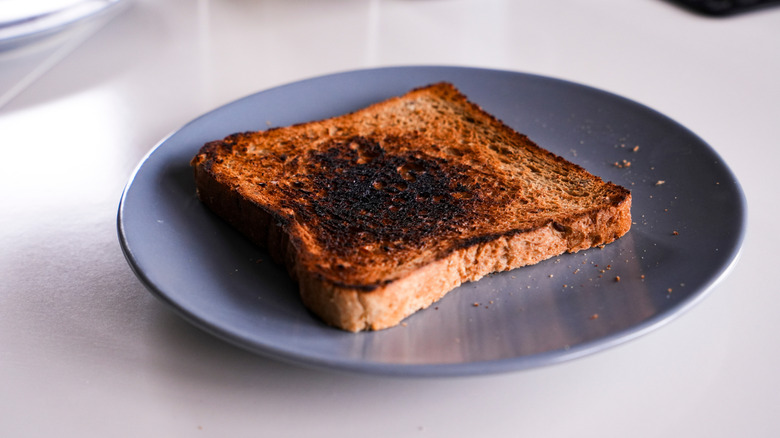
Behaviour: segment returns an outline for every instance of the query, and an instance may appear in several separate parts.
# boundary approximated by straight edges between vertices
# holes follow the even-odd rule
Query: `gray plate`
[[[514,72],[454,67],[401,67],[354,71],[310,79],[258,93],[229,104],[196,119],[162,141],[142,161],[127,186],[121,200],[118,218],[119,239],[130,266],[148,289],[198,327],[250,351],[298,364],[380,374],[430,376],[483,374],[531,368],[573,359],[622,343],[658,327],[697,303],[736,261],[745,229],[745,201],[737,180],[717,154],[698,137],[674,121],[642,105],[602,91],[569,82]],[[487,277],[454,290],[437,304],[408,318],[404,325],[378,332],[353,334],[327,327],[302,307],[294,284],[283,269],[202,206],[196,197],[189,161],[204,143],[236,132],[280,126],[338,115],[442,79],[452,82],[477,103],[542,146],[632,191],[634,226],[627,235],[604,248],[560,256],[537,265]]]

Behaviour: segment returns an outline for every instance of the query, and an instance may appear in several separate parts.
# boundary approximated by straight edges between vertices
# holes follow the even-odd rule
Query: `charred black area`
[[[311,152],[307,158],[306,170],[297,181],[288,186],[301,201],[295,213],[305,221],[315,221],[320,232],[318,238],[325,247],[337,251],[370,245],[377,250],[387,252],[417,247],[427,238],[459,232],[473,212],[472,206],[481,199],[479,184],[468,178],[469,168],[418,152],[390,154],[378,143],[363,137],[355,137],[345,142],[331,144],[321,152]]]

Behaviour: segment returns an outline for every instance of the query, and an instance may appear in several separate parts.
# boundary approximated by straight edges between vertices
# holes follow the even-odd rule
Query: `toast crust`
[[[576,165],[541,148],[478,107],[448,83],[438,83],[342,116],[259,132],[237,134],[205,145],[192,161],[198,194],[203,203],[258,245],[265,247],[298,283],[303,304],[327,323],[349,331],[378,330],[396,325],[407,316],[430,305],[463,282],[474,281],[490,273],[512,269],[559,255],[610,243],[631,229],[631,196],[629,190],[604,181]]]

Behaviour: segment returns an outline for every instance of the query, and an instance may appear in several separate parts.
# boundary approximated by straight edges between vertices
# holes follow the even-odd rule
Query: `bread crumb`
[[[594,314],[590,316],[590,320],[595,320],[599,318],[599,316],[596,312],[596,314]]]
[[[620,282],[621,281],[621,277],[620,276],[616,276],[615,279],[616,282]]]
[[[615,162],[614,165],[615,167],[622,168],[627,168],[631,166],[631,162],[627,160],[622,160],[622,162]]]
[[[672,293],[673,289],[672,288],[668,288],[667,291],[668,293]]]
[[[645,279],[645,275],[643,273],[641,276],[640,274],[640,279],[644,280]]]
[[[658,180],[655,184],[655,186],[659,186],[665,184],[665,180]]]
[[[401,324],[403,327],[407,327],[407,323],[406,322],[402,322]]]
[[[679,235],[678,231],[675,230],[671,233],[675,236]]]
[[[474,307],[479,307],[479,303],[477,302],[475,302],[471,305]]]
[[[637,145],[631,150],[634,152],[638,152],[639,150],[639,146]]]

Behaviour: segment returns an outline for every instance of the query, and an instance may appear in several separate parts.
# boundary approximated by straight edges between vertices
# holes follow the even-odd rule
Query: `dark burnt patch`
[[[334,142],[316,152],[310,152],[304,161],[305,170],[286,186],[290,196],[301,202],[294,203],[296,214],[301,220],[316,223],[317,238],[323,246],[337,253],[345,253],[357,248],[368,248],[373,251],[387,253],[421,246],[426,239],[460,233],[467,225],[470,217],[474,213],[474,206],[483,199],[480,184],[469,177],[469,167],[450,163],[440,158],[428,156],[419,151],[390,154],[378,142],[362,137],[354,137],[344,142]],[[383,141],[403,141],[399,139],[386,139]]]

